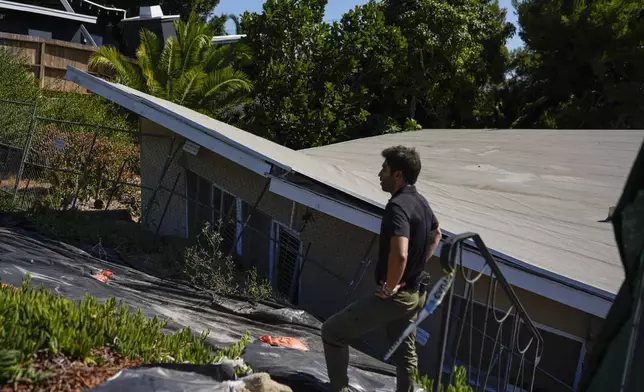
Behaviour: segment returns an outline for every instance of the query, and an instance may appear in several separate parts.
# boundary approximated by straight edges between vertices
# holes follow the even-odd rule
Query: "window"
[[[240,201],[235,196],[213,184],[201,177],[186,169],[187,218],[187,231],[186,235],[189,237],[196,237],[201,231],[205,222],[210,222],[213,228],[219,228],[223,239],[220,249],[224,254],[228,254],[235,243],[239,229],[241,228],[237,221],[238,215],[237,208]],[[236,250],[241,249],[239,244]]]
[[[213,196],[213,187],[209,182],[190,171],[186,171],[186,181],[187,207],[187,214],[188,228],[186,233],[188,237],[196,237],[200,232],[206,222],[214,223],[214,216],[215,212],[212,198]]]
[[[275,232],[276,236],[274,256],[275,264],[274,285],[277,291],[292,301],[296,295],[298,284],[297,280],[301,261],[301,242],[295,232],[276,222],[275,225]]]
[[[259,273],[272,282],[274,290],[293,302],[297,300],[299,285],[299,273],[302,261],[302,245],[298,233],[277,222],[270,216],[258,210],[252,211],[252,205],[243,201],[239,198],[186,169],[186,216],[187,220],[186,237],[193,238],[198,235],[206,222],[210,222],[215,228],[220,227],[219,231],[223,237],[220,249],[224,255],[231,253],[244,268],[256,267]],[[249,217],[247,227],[242,227]]]

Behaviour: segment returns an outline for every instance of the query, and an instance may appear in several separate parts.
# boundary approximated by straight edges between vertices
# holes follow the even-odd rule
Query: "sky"
[[[262,8],[263,0],[221,0],[219,5],[215,9],[215,14],[232,14],[241,15],[244,11],[257,12],[261,12]],[[330,21],[340,19],[344,13],[350,9],[367,2],[367,0],[328,0],[325,16],[325,20]],[[517,18],[510,0],[499,0],[501,7],[507,9],[507,17],[509,21],[517,26]],[[515,32],[515,36],[508,41],[507,45],[509,49],[513,49],[517,47],[521,46],[522,42],[519,36]],[[226,28],[229,33],[234,34],[234,25],[230,21]]]

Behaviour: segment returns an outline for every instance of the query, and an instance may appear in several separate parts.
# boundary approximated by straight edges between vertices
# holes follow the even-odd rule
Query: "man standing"
[[[325,355],[332,392],[341,391],[348,387],[349,382],[347,373],[349,357],[348,341],[377,328],[385,327],[390,344],[394,343],[409,324],[415,320],[426,299],[426,291],[420,289],[423,282],[425,266],[433,254],[441,238],[439,224],[427,201],[414,187],[421,169],[420,157],[415,149],[395,145],[381,152],[384,160],[379,176],[382,190],[392,195],[385,209],[381,227],[378,260],[375,271],[376,284],[380,286],[375,295],[358,300],[327,320],[321,328]],[[404,340],[393,356],[397,369],[397,392],[412,391],[411,373],[417,369],[418,359],[415,348],[415,331]]]

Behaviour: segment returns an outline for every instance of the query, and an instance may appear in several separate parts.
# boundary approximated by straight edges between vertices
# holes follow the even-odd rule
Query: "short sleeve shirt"
[[[416,287],[420,281],[428,259],[431,245],[429,238],[430,232],[438,228],[439,223],[427,201],[422,195],[418,193],[414,186],[407,186],[392,196],[385,208],[381,226],[378,262],[376,266],[376,284],[386,280],[391,238],[395,236],[403,236],[409,238],[408,258],[401,282],[405,282],[407,287]]]

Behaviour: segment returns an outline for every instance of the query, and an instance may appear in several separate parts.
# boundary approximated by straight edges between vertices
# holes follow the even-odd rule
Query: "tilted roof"
[[[610,207],[616,204],[635,158],[644,138],[644,130],[426,130],[379,136],[300,151],[327,163],[333,164],[373,186],[363,189],[364,197],[382,203],[383,193],[372,189],[380,184],[377,175],[383,160],[381,150],[394,145],[414,146],[421,156],[422,168],[417,187],[430,203],[443,227],[453,233],[471,231],[479,233],[490,248],[517,259],[614,294],[623,280],[623,272],[611,225],[601,221],[606,219]]]

